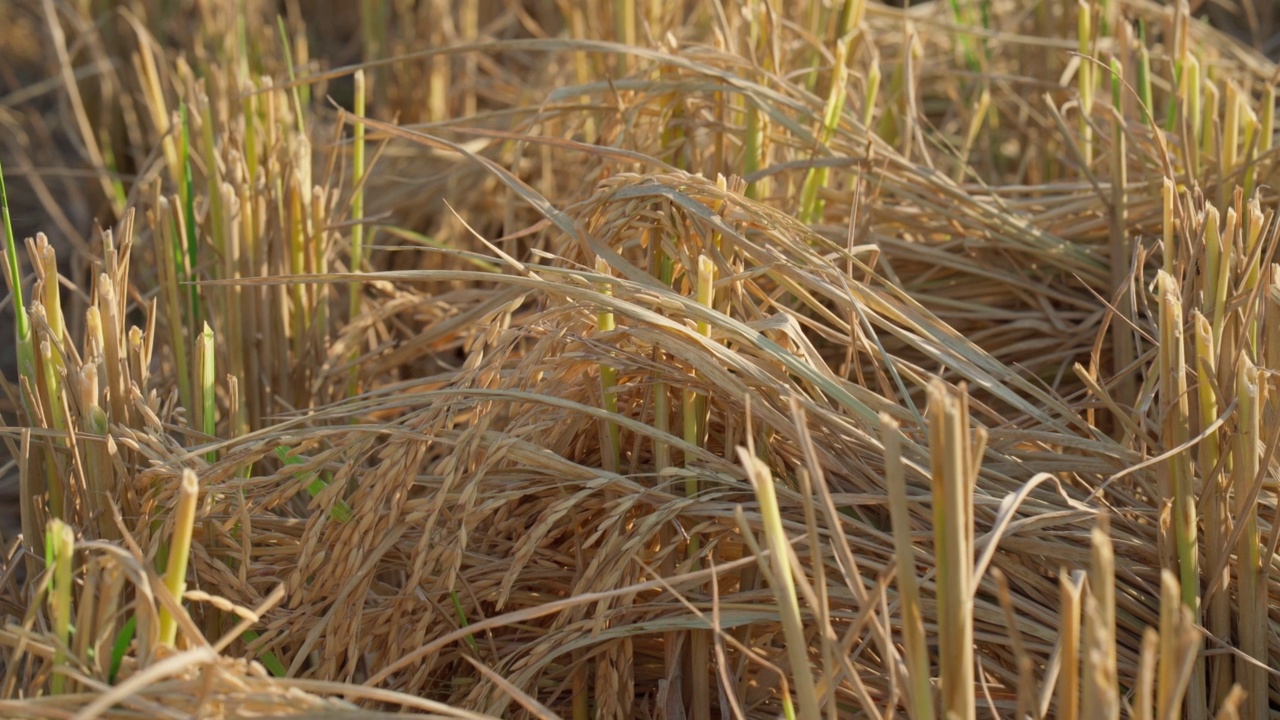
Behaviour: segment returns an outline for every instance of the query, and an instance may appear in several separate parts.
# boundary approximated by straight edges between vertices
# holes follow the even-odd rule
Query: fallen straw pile
[[[97,263],[84,283],[43,235],[27,243],[35,282],[25,285],[6,208],[6,277],[14,286],[17,423],[4,430],[22,485],[22,540],[11,542],[0,596],[4,715],[47,717],[295,714],[319,718],[396,711],[455,717],[862,717],[895,710],[911,717],[1268,718],[1280,649],[1268,610],[1278,593],[1275,451],[1280,442],[1280,238],[1275,211],[1275,65],[1192,17],[1185,4],[950,2],[900,11],[869,3],[453,3],[288,4],[277,24],[272,2],[137,0],[114,9],[30,2],[51,33],[60,100],[90,164],[103,229],[83,243]]]

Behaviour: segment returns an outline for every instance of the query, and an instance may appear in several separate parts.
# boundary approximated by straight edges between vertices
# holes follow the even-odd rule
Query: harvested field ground
[[[312,0],[13,0],[0,6],[0,175],[5,179],[0,489],[9,509],[0,525],[0,717],[236,717],[803,718],[1269,718],[1280,709],[1280,505],[1280,231],[1275,115],[1280,13],[1268,4],[952,0],[895,8],[868,1],[588,2]]]

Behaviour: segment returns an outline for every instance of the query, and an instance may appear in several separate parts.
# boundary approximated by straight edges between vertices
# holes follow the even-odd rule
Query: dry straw
[[[295,714],[320,718],[397,711],[435,717],[879,717],[1192,718],[1267,717],[1280,653],[1267,614],[1275,587],[1280,278],[1272,143],[1275,65],[1191,16],[1186,3],[1091,0],[1036,5],[958,1],[901,10],[863,2],[825,3],[375,3],[318,13],[310,2],[225,1],[143,1],[46,6],[54,64],[77,147],[87,148],[104,229],[92,237],[90,281],[77,276],[66,250],[38,235],[27,247],[35,283],[26,279],[6,214],[5,275],[13,295],[18,421],[4,430],[23,487],[22,583],[0,584],[0,714],[51,717]],[[73,48],[102,61],[96,74],[78,75]]]

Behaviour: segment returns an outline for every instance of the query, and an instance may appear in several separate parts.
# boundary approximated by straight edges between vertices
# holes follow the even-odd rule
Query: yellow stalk
[[[1092,562],[1089,572],[1089,590],[1085,600],[1085,629],[1083,648],[1083,680],[1082,717],[1088,720],[1118,720],[1120,712],[1116,642],[1114,551],[1104,519],[1092,532]]]
[[[976,467],[972,458],[981,454],[969,445],[969,418],[967,398],[953,398],[941,381],[936,379],[929,385],[928,413],[934,516],[934,545],[938,563],[937,594],[940,657],[947,659],[941,665],[941,713],[951,720],[973,720],[976,715],[974,674],[972,569],[974,565],[971,525],[974,473]]]
[[[186,586],[186,577],[193,532],[199,488],[197,477],[190,469],[184,469],[180,483],[176,509],[173,516],[173,532],[168,549],[168,563],[164,583],[174,602],[181,605]],[[160,644],[173,648],[176,640],[177,620],[168,607],[162,606],[160,612]]]
[[[821,716],[817,701],[818,695],[808,656],[808,640],[800,609],[791,560],[791,549],[783,523],[774,487],[774,479],[768,466],[741,446],[738,450],[739,459],[746,469],[758,501],[769,555],[767,559],[757,556],[762,567],[771,577],[774,584],[774,597],[777,602],[798,703],[800,720],[818,720]]]

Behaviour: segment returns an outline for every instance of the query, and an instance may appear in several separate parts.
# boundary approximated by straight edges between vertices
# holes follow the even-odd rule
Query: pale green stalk
[[[300,275],[309,272],[306,265],[307,239],[302,195],[306,190],[295,177],[289,180],[285,189],[287,208],[288,236],[291,272]],[[307,343],[307,331],[310,325],[310,307],[307,301],[306,284],[294,282],[290,284],[293,309],[290,333],[293,341],[294,357],[302,357]]]
[[[767,119],[753,99],[744,94],[739,96],[745,106],[745,116],[743,177],[747,178],[766,165],[766,135]],[[767,16],[763,0],[750,0],[750,23],[748,31],[748,38],[758,64],[766,75],[773,70],[773,57],[770,39],[770,24],[765,22]],[[770,180],[766,177],[749,183],[744,193],[749,199],[758,199],[768,195]]]
[[[174,602],[181,605],[186,587],[186,578],[199,490],[198,480],[194,472],[184,468],[180,483],[176,509],[173,516],[174,528],[168,550],[168,562],[164,583]],[[160,629],[159,640],[162,645],[172,648],[176,643],[177,619],[166,605],[160,608]]]
[[[50,419],[54,430],[66,432],[66,419],[62,410],[63,392],[62,379],[58,372],[59,360],[49,341],[43,339],[39,344],[41,375],[44,381],[44,395],[43,400],[46,407],[46,417]],[[64,491],[62,474],[53,454],[44,454],[47,500],[49,513],[55,518],[64,518],[66,509],[66,495]],[[33,308],[37,312],[37,320],[41,314],[42,306],[36,304]],[[65,446],[65,439],[60,439],[57,444]]]
[[[1243,160],[1244,168],[1243,191],[1245,198],[1253,198],[1256,185],[1257,155],[1258,150],[1257,145],[1259,139],[1257,135],[1261,126],[1256,113],[1248,106],[1247,101],[1242,99],[1241,103],[1243,116],[1241,120],[1243,130],[1242,137],[1242,145],[1245,155]]]
[[[1220,219],[1217,208],[1211,205],[1204,210],[1204,245],[1205,249],[1204,300],[1213,332],[1213,345],[1216,353],[1221,346],[1224,326],[1229,273],[1233,253],[1231,239],[1235,222],[1234,210],[1228,209],[1228,236],[1224,239],[1221,234]]]
[[[1172,180],[1166,177],[1162,180],[1161,192],[1162,214],[1162,270],[1173,277],[1175,270],[1177,253],[1174,214],[1174,205],[1176,193],[1176,188]]]
[[[686,442],[701,446],[706,429],[704,413],[705,400],[691,387],[684,390],[682,407],[683,417],[683,437]],[[702,254],[698,259],[698,264],[695,285],[697,302],[705,307],[710,308],[714,300],[714,285],[715,267],[710,258]],[[693,497],[697,492],[697,479],[689,476],[686,480],[686,494]],[[700,319],[697,323],[697,332],[705,337],[709,337],[710,331],[709,323]]]
[[[1190,404],[1188,394],[1184,333],[1184,320],[1178,284],[1173,277],[1163,271],[1158,271],[1157,284],[1160,303],[1159,322],[1159,371],[1161,402],[1165,412],[1163,437],[1168,447],[1185,447],[1190,437]],[[1200,581],[1198,519],[1190,453],[1189,449],[1173,454],[1166,463],[1172,497],[1172,522],[1178,561],[1182,604],[1198,617],[1200,612]],[[1207,706],[1205,679],[1201,660],[1201,671],[1194,674],[1187,689],[1187,711],[1197,717],[1203,717]]]
[[[1207,608],[1207,630],[1216,638],[1229,638],[1231,630],[1230,568],[1227,525],[1229,516],[1227,489],[1224,484],[1226,477],[1220,467],[1219,429],[1208,430],[1217,420],[1219,407],[1213,381],[1217,379],[1216,355],[1210,322],[1198,311],[1193,311],[1191,318],[1195,339],[1197,382],[1200,429],[1206,434],[1198,446],[1198,463],[1205,487],[1204,504],[1206,566],[1222,574],[1218,578],[1210,577],[1204,578],[1209,587],[1216,588],[1205,600]],[[1209,657],[1210,697],[1212,707],[1218,706],[1230,688],[1231,659],[1223,656]]]
[[[189,343],[183,330],[187,325],[184,319],[186,306],[180,284],[184,275],[181,265],[183,254],[181,239],[184,235],[184,221],[179,198],[161,198],[157,200],[158,227],[160,236],[157,246],[159,261],[157,269],[160,288],[160,309],[171,333],[171,348],[173,353],[180,401],[183,408],[193,408],[193,394],[189,362],[190,356]]]
[[[1200,138],[1199,152],[1201,156],[1211,158],[1219,156],[1219,149],[1215,143],[1219,139],[1215,130],[1220,119],[1219,114],[1220,93],[1217,84],[1205,77],[1202,83],[1201,92],[1200,115],[1201,119],[1199,124]],[[1226,168],[1225,163],[1220,162],[1219,167]],[[1202,71],[1207,73],[1207,68]]]
[[[182,163],[183,180],[181,188],[183,223],[185,245],[181,245],[182,280],[187,283],[188,306],[186,315],[187,327],[196,327],[201,321],[201,313],[198,290],[195,283],[198,264],[198,238],[191,156],[188,108],[185,103],[180,106],[181,125],[180,156]]]
[[[1241,355],[1237,370],[1238,425],[1236,435],[1233,489],[1235,501],[1233,519],[1239,533],[1236,545],[1237,571],[1239,655],[1236,659],[1236,682],[1243,686],[1247,694],[1243,718],[1265,718],[1269,716],[1268,666],[1269,652],[1268,590],[1262,579],[1259,527],[1255,487],[1262,479],[1259,475],[1260,461],[1259,445],[1263,391],[1261,374],[1247,356]]]
[[[19,377],[23,387],[33,391],[37,388],[36,353],[29,317],[25,306],[21,283],[21,273],[19,268],[16,239],[13,232],[2,167],[0,167],[0,213],[2,217],[5,236],[5,276],[13,301],[15,320],[14,325]],[[27,390],[19,388],[24,403],[36,403],[35,398],[28,397]],[[28,405],[28,417],[35,418],[31,405]]]
[[[356,70],[354,74],[354,112],[357,118],[354,124],[353,167],[353,194],[351,204],[352,229],[351,234],[351,273],[363,272],[364,260],[364,209],[365,139],[366,129],[363,120],[366,110],[366,88],[364,70]],[[354,281],[348,284],[349,300],[348,322],[354,322],[362,312],[363,289],[360,282]],[[351,364],[348,380],[348,396],[355,396],[358,392],[359,369],[355,362],[361,354],[361,346],[357,344],[352,348]]]
[[[821,716],[817,700],[818,695],[808,655],[808,639],[800,609],[791,561],[791,548],[784,527],[774,487],[774,479],[768,466],[744,448],[738,448],[738,456],[747,471],[758,501],[769,555],[768,560],[757,555],[762,568],[770,573],[774,586],[774,597],[777,602],[799,708],[798,717],[804,720],[818,720]]]
[[[1149,128],[1156,129],[1156,121],[1154,117],[1154,105],[1151,80],[1150,55],[1145,40],[1145,25],[1143,25],[1142,34],[1143,41],[1139,43],[1139,61],[1137,67],[1137,90],[1142,107],[1143,119]]]
[[[385,56],[387,44],[386,37],[388,24],[384,15],[392,5],[382,0],[360,0],[363,59],[366,63],[381,59]],[[374,70],[375,107],[384,107],[386,93],[384,79],[386,74],[385,70]]]
[[[1240,295],[1247,298],[1254,298],[1262,275],[1261,256],[1266,250],[1258,246],[1265,219],[1257,196],[1252,196],[1245,211],[1247,223],[1243,229],[1245,241],[1242,257],[1246,260],[1241,280]],[[1246,332],[1248,348],[1253,358],[1260,357],[1259,337],[1261,330],[1262,315],[1260,310],[1251,314],[1247,321]]]
[[[846,96],[848,45],[847,39],[837,40],[831,86],[824,112],[822,123],[818,136],[818,152],[825,152],[827,146],[831,141],[839,124]],[[820,197],[820,191],[826,187],[830,168],[822,165],[810,167],[806,176],[801,193],[801,208],[800,217],[802,221],[811,224],[819,222],[822,216],[823,202]]]
[[[200,425],[205,435],[211,438],[216,437],[217,432],[216,423],[217,408],[216,397],[216,348],[214,331],[204,322],[197,354],[199,372],[200,404]],[[211,451],[204,456],[209,463],[216,462],[217,452]]]
[[[1101,10],[1099,14],[1099,32],[1101,37],[1112,37],[1115,32],[1118,18],[1118,5],[1115,0],[1101,0]]]
[[[762,153],[764,138],[764,125],[762,115],[752,100],[746,98],[743,161],[743,177],[750,177],[761,168],[762,161]],[[756,182],[750,182],[745,190],[745,196],[756,201],[760,196],[760,191]]]
[[[1077,0],[1077,14],[1078,51],[1081,56],[1077,72],[1077,80],[1080,114],[1079,120],[1080,146],[1086,167],[1091,167],[1093,160],[1093,131],[1089,119],[1092,112],[1095,85],[1094,76],[1094,67],[1090,50],[1090,45],[1092,34],[1091,11],[1090,6],[1083,0]]]
[[[67,664],[67,652],[71,637],[73,573],[73,558],[75,546],[75,535],[73,529],[57,518],[50,521],[46,534],[46,553],[49,564],[53,569],[53,577],[49,597],[51,607],[50,611],[56,643],[53,656],[54,671],[51,678],[51,693],[56,696],[64,693],[66,676],[57,669]]]
[[[875,55],[871,59],[866,78],[866,86],[864,98],[863,116],[862,118],[864,127],[870,128],[874,116],[875,106],[882,78],[879,56]]]
[[[1187,119],[1191,137],[1183,143],[1188,155],[1187,162],[1191,176],[1200,177],[1200,158],[1202,127],[1203,121],[1201,107],[1203,87],[1200,64],[1195,57],[1189,55],[1184,68],[1184,80],[1179,85],[1179,92],[1183,97],[1183,101],[1180,105],[1180,111]]]
[[[85,477],[89,496],[86,500],[86,513],[94,519],[98,539],[119,540],[119,533],[108,512],[110,500],[116,497],[116,489],[114,481],[114,469],[107,446],[108,420],[106,414],[99,404],[98,365],[88,362],[80,368],[76,381],[81,411],[81,440],[84,444]],[[87,335],[101,337],[100,314],[94,306],[86,314]],[[98,436],[91,438],[84,438],[86,433]]]
[[[981,66],[977,54],[973,48],[973,40],[970,34],[962,31],[955,34],[956,40],[964,59],[965,67],[972,72],[981,72]],[[967,0],[962,8],[961,0],[949,0],[949,7],[951,11],[953,20],[957,26],[963,28],[972,27],[974,23],[971,17],[970,6]]]
[[[826,34],[823,30],[824,3],[818,2],[812,2],[804,6],[807,10],[806,24],[809,35],[820,43],[826,43]],[[811,52],[810,68],[804,77],[804,89],[810,92],[814,92],[816,88],[822,56],[821,50],[815,46]]]

